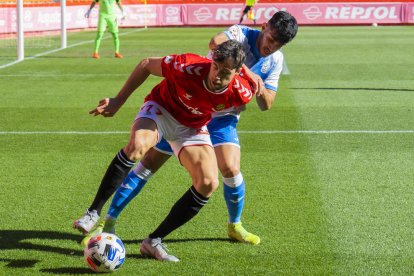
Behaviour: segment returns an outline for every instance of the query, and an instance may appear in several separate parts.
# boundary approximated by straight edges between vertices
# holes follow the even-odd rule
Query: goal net
[[[32,57],[61,47],[65,47],[66,43],[66,34],[62,17],[64,8],[61,4],[65,5],[65,1],[41,0],[0,0],[0,66],[6,66],[22,60],[28,57]]]

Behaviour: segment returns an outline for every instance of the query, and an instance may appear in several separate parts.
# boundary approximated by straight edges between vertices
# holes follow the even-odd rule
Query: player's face
[[[232,69],[233,65],[231,61],[227,60],[227,61],[221,63],[213,61],[212,62],[209,73],[207,83],[209,90],[213,91],[217,91],[221,90],[226,87],[238,72],[236,69]]]
[[[268,56],[273,53],[280,49],[283,45],[275,39],[278,35],[276,30],[272,30],[266,22],[262,26],[262,31],[259,36],[258,38],[257,45],[261,56],[264,57]]]

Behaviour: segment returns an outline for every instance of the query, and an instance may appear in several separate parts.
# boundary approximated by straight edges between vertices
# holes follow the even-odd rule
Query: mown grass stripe
[[[239,130],[238,133],[241,134],[401,134],[414,133],[414,130]],[[128,131],[0,131],[0,135],[103,135],[124,134],[128,134]]]

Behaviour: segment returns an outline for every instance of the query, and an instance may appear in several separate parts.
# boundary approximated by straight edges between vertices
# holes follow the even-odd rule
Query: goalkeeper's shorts
[[[97,26],[98,32],[105,32],[107,27],[108,27],[108,31],[112,33],[118,33],[119,30],[118,29],[117,19],[116,15],[111,15],[101,14],[99,15],[98,24],[98,28]]]

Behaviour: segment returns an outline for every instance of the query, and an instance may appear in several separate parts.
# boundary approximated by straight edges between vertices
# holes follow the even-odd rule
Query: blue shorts
[[[231,144],[240,147],[238,135],[236,127],[238,122],[238,118],[232,115],[224,116],[213,118],[207,126],[213,146],[215,147],[224,144]],[[173,152],[168,142],[164,138],[154,147],[159,151],[165,154],[172,155]]]

